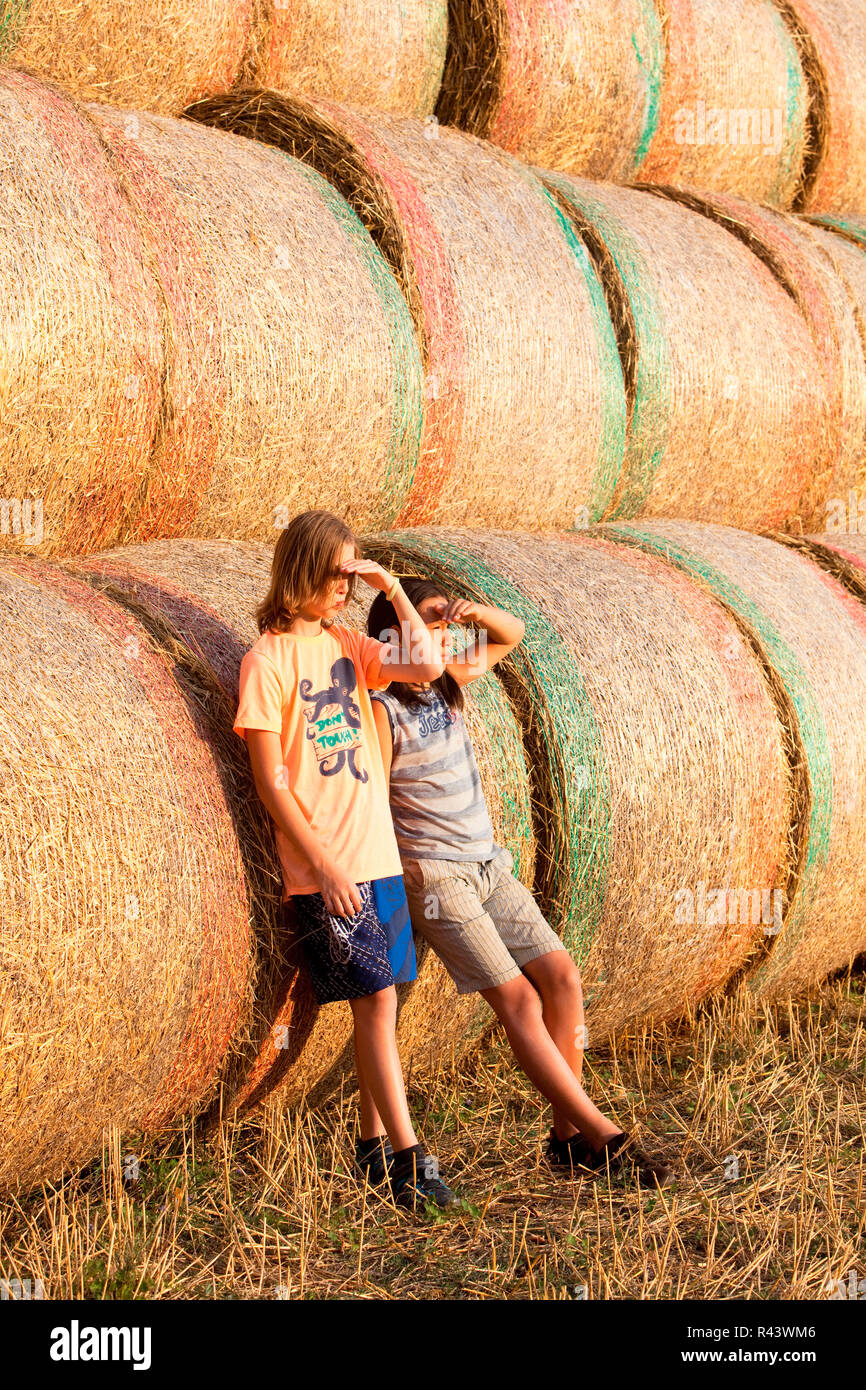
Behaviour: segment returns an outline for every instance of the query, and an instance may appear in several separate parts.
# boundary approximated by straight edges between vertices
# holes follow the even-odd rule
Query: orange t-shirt
[[[314,636],[265,632],[242,659],[239,682],[239,704],[233,730],[245,739],[247,728],[279,732],[288,788],[293,793],[311,829],[342,870],[358,883],[402,873],[402,866],[393,827],[379,743],[368,689],[384,690],[391,682],[380,662],[385,643],[335,623]],[[283,874],[284,896],[320,891],[305,855],[275,826],[277,847]]]

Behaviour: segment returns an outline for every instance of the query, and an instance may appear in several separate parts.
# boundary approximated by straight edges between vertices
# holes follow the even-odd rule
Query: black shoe
[[[662,1188],[669,1184],[674,1175],[669,1165],[645,1153],[637,1147],[634,1136],[629,1132],[623,1131],[611,1136],[597,1152],[581,1133],[566,1140],[559,1140],[551,1129],[545,1155],[554,1167],[566,1169],[576,1174],[583,1172],[598,1175],[609,1172],[611,1176],[636,1171],[642,1180],[652,1183],[655,1179]]]
[[[392,1194],[396,1205],[413,1211],[429,1202],[442,1209],[455,1205],[459,1202],[455,1193],[439,1178],[437,1158],[427,1154],[422,1145],[418,1144],[412,1148],[401,1152],[392,1165],[389,1174]]]
[[[358,1176],[372,1186],[377,1186],[386,1180],[394,1155],[391,1143],[386,1134],[370,1140],[355,1140],[355,1163]]]

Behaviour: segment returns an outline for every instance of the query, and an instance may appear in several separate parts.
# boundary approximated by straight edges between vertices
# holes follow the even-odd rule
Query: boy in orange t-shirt
[[[261,637],[242,659],[235,730],[247,743],[257,789],[274,822],[285,901],[293,900],[301,943],[319,1003],[349,999],[353,1011],[356,1066],[362,1084],[361,1136],[355,1151],[360,1170],[373,1182],[389,1178],[395,1201],[411,1208],[421,1199],[446,1207],[456,1200],[416,1137],[410,1119],[396,1041],[396,984],[416,977],[412,930],[369,690],[384,690],[392,680],[432,681],[444,670],[439,637],[430,634],[394,576],[375,562],[359,558],[356,539],[342,520],[325,511],[311,511],[295,517],[275,546],[269,591],[255,613]],[[355,576],[388,595],[401,622],[403,642],[384,643],[334,622],[353,592]]]

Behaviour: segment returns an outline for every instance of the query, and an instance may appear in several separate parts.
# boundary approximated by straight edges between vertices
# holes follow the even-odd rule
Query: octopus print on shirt
[[[368,772],[357,767],[356,754],[362,743],[360,710],[352,697],[358,683],[354,666],[350,658],[340,657],[331,668],[331,684],[324,690],[313,692],[310,680],[301,680],[299,689],[302,700],[311,703],[312,708],[305,708],[304,713],[310,725],[307,736],[313,741],[320,772],[323,776],[335,775],[347,766],[352,775],[362,782],[367,782]]]

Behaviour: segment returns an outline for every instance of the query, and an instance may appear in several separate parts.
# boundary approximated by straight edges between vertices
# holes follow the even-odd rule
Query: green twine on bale
[[[28,20],[32,0],[4,0],[0,0],[0,62],[11,55],[19,43]]]
[[[646,86],[646,96],[643,129],[633,157],[631,175],[635,175],[647,154],[658,127],[664,69],[665,44],[656,0],[645,0],[643,15],[650,41],[647,51],[642,51],[637,35],[632,33],[632,43]]]
[[[807,924],[808,910],[816,887],[815,874],[828,860],[833,807],[833,774],[826,727],[810,681],[799,660],[769,617],[738,585],[696,553],[638,526],[619,527],[607,524],[603,530],[613,538],[654,553],[704,584],[755,632],[772,667],[780,677],[796,711],[799,733],[806,759],[811,792],[806,855],[795,903],[789,905],[785,929],[768,955],[748,980],[748,988],[757,994],[786,966]]]
[[[354,241],[364,258],[371,282],[378,295],[391,343],[393,392],[392,433],[382,481],[382,516],[384,524],[391,525],[403,507],[411,489],[419,457],[424,415],[424,374],[420,345],[409,308],[393,273],[355,211],[335,188],[313,168],[285,154],[315,189],[350,240]]]
[[[549,785],[542,788],[542,812],[548,819],[546,835],[539,838],[539,862],[543,861],[542,845],[550,857],[541,870],[540,892],[544,909],[579,966],[585,963],[602,914],[608,873],[608,832],[611,796],[600,731],[575,658],[548,618],[530,596],[463,546],[426,532],[397,531],[365,539],[365,551],[382,556],[390,552],[416,559],[419,570],[478,600],[505,608],[525,622],[525,636],[500,669],[505,685],[519,703],[528,698],[532,717],[528,723],[543,746],[543,777]]]

